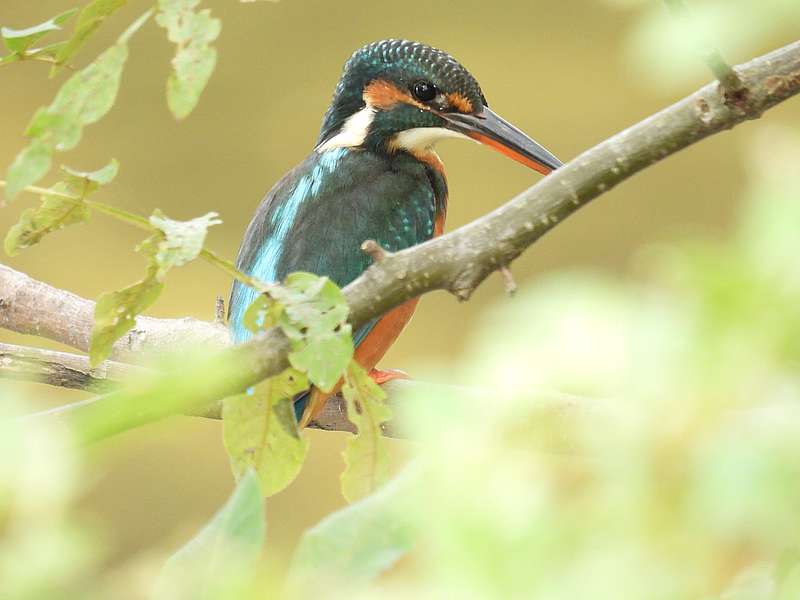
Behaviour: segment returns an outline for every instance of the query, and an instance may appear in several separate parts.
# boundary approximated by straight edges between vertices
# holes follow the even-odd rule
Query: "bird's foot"
[[[398,379],[412,379],[409,375],[403,371],[395,369],[379,370],[381,369],[372,369],[369,374],[369,376],[376,384],[381,385],[387,382]]]

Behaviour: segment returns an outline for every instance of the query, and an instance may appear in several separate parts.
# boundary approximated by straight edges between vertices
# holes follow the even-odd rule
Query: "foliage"
[[[662,3],[645,0],[600,0],[605,4],[628,9],[636,9],[637,21],[625,37],[625,55],[629,64],[634,68],[639,80],[663,92],[673,93],[676,85],[686,85],[707,79],[708,75],[701,58],[715,47],[722,51],[722,55],[738,62],[763,47],[764,41],[775,35],[796,36],[796,24],[800,18],[800,3],[790,0],[738,0],[734,2],[715,0],[681,0],[688,8],[688,19],[674,19]]]
[[[287,369],[281,374],[261,383],[247,394],[225,399],[223,405],[224,443],[229,455],[234,473],[237,477],[255,470],[264,494],[268,496],[281,491],[295,479],[306,457],[309,443],[300,433],[293,409],[293,397],[308,388],[308,380],[304,374],[294,369]]]
[[[61,26],[68,22],[78,11],[78,9],[71,9],[42,23],[24,29],[18,30],[7,27],[0,28],[0,36],[10,54],[0,58],[0,63],[7,63],[38,55],[52,56],[58,50],[52,46],[46,51],[42,49],[31,50],[32,45],[53,31],[61,31]]]
[[[148,219],[95,200],[116,175],[117,161],[93,173],[62,168],[61,180],[48,188],[32,187],[50,171],[54,153],[76,147],[86,126],[104,117],[116,100],[131,35],[147,22],[149,11],[129,26],[117,42],[64,82],[52,103],[36,112],[26,133],[30,140],[7,171],[7,197],[26,191],[41,195],[41,205],[26,210],[4,240],[7,253],[15,254],[65,226],[82,224],[96,211],[149,232],[137,249],[148,261],[143,280],[98,298],[90,357],[96,366],[157,298],[171,269],[201,257],[260,292],[244,319],[254,334],[278,326],[291,342],[290,368],[241,395],[223,401],[224,440],[238,484],[227,505],[146,584],[154,598],[246,599],[264,596],[259,574],[266,528],[261,499],[283,489],[297,476],[309,448],[293,412],[294,399],[312,386],[326,394],[341,385],[357,434],[347,441],[341,491],[350,504],[305,533],[290,564],[284,596],[298,598],[315,595],[324,584],[327,597],[590,598],[795,598],[800,592],[800,487],[800,378],[800,272],[797,268],[800,180],[794,167],[800,142],[783,132],[771,131],[768,142],[756,141],[750,162],[757,165],[736,234],[727,242],[698,237],[657,245],[643,252],[637,281],[619,281],[594,273],[560,274],[500,305],[478,325],[470,349],[456,373],[445,374],[477,390],[430,388],[404,400],[403,429],[417,434],[419,451],[413,465],[392,481],[383,428],[391,416],[381,391],[355,361],[348,312],[342,291],[324,277],[295,272],[281,285],[256,281],[204,248],[208,227],[220,223],[215,212],[187,221],[173,221],[157,210]],[[75,444],[108,432],[111,412],[118,430],[135,427],[145,415],[175,413],[181,385],[193,392],[239,376],[238,365],[220,364],[216,357],[183,355],[172,365],[161,365],[170,377],[145,378],[112,395],[69,430],[50,417],[17,418],[24,405],[4,389],[0,433],[0,595],[19,599],[119,597],[119,573],[102,576],[103,541],[78,507],[85,457]],[[679,44],[649,2],[631,45],[661,82],[670,67],[683,77],[707,43],[734,50],[797,16],[797,2],[775,2],[772,14],[751,0],[738,3],[694,2],[693,47],[682,30]],[[159,0],[156,20],[177,47],[167,85],[167,105],[177,119],[192,112],[215,67],[220,22],[194,0]],[[93,0],[82,9],[69,39],[34,48],[78,14],[76,8],[26,29],[0,28],[7,53],[0,65],[39,59],[52,63],[55,76],[126,0]],[[575,410],[551,400],[569,398]],[[382,576],[406,556],[391,578]]]
[[[346,400],[349,418],[357,428],[357,434],[348,439],[344,453],[346,467],[341,476],[342,491],[345,498],[351,502],[370,494],[386,482],[389,475],[389,457],[384,438],[383,424],[391,419],[391,410],[384,403],[385,393],[354,360],[346,371],[343,393]]]
[[[10,229],[5,239],[4,245],[6,253],[12,256],[17,254],[22,250],[40,242],[44,236],[67,226],[88,221],[91,215],[91,209],[85,202],[86,197],[113,180],[118,170],[118,163],[113,159],[105,168],[92,172],[77,172],[62,165],[63,179],[43,194],[40,207],[26,209],[22,214],[19,222]]]
[[[214,69],[217,57],[216,49],[210,46],[220,33],[221,22],[211,17],[209,9],[198,11],[194,10],[201,0],[159,0],[159,12],[157,16],[157,22],[168,31],[169,40],[177,45],[176,54],[172,61],[173,71],[167,82],[167,99],[169,108],[176,118],[181,119],[189,115],[194,108]]]
[[[34,184],[48,173],[55,150],[61,152],[75,147],[81,139],[83,127],[96,122],[108,112],[114,103],[119,87],[123,67],[128,57],[128,40],[148,17],[147,13],[130,26],[112,47],[107,50],[88,66],[74,75],[63,85],[50,105],[39,109],[35,114],[25,133],[32,141],[16,158],[7,171],[7,197],[12,199],[27,186]]]
[[[160,576],[154,597],[158,599],[175,600],[183,598],[195,600],[206,599],[237,599],[247,592],[255,578],[255,571],[263,545],[266,527],[258,478],[251,470],[244,474],[230,499],[199,533],[167,561]]]
[[[196,258],[202,247],[208,227],[220,223],[214,212],[183,223],[165,217],[159,210],[150,219],[150,223],[156,231],[136,248],[147,258],[148,264],[144,279],[122,290],[105,293],[98,298],[95,310],[95,320],[90,343],[90,358],[92,365],[97,365],[110,356],[113,343],[134,327],[136,316],[155,302],[163,288],[165,277],[170,268],[180,266]]]
[[[74,28],[72,36],[60,46],[54,57],[55,61],[51,71],[51,76],[57,74],[60,69],[72,59],[105,19],[109,17],[120,8],[126,4],[128,0],[93,0],[82,9]]]
[[[377,489],[388,477],[389,461],[381,426],[391,415],[384,403],[384,394],[353,359],[353,345],[350,326],[347,322],[348,310],[343,294],[329,279],[308,273],[292,273],[283,284],[260,287],[264,293],[252,303],[244,316],[244,323],[254,334],[278,325],[286,334],[291,342],[290,368],[241,395],[223,401],[223,418],[225,443],[235,474],[239,475],[251,468],[258,474],[264,494],[271,495],[285,488],[298,474],[308,450],[308,440],[301,436],[293,409],[294,398],[312,385],[324,392],[331,392],[344,376],[343,391],[349,407],[348,415],[359,431],[348,442],[344,455],[346,464],[342,477],[342,492],[347,500],[353,501]]]

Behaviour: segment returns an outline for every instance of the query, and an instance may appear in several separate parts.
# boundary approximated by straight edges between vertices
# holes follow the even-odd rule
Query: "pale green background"
[[[565,160],[691,91],[687,85],[648,87],[621,52],[637,14],[588,0],[488,2],[387,2],[290,0],[247,4],[221,0],[203,3],[223,20],[218,67],[196,111],[185,122],[176,123],[165,107],[164,86],[172,50],[153,22],[134,37],[118,103],[103,121],[87,128],[81,146],[57,159],[83,171],[98,168],[114,156],[122,163],[117,181],[97,198],[148,215],[156,206],[179,220],[218,210],[225,223],[212,229],[208,246],[232,259],[246,224],[263,193],[310,150],[343,62],[358,45],[386,37],[416,38],[447,50],[464,63],[481,83],[491,106]],[[522,257],[512,268],[521,286],[531,286],[541,273],[563,268],[629,269],[635,249],[678,231],[707,230],[720,233],[729,227],[744,178],[742,143],[757,125],[749,125],[711,139],[652,168],[581,211]],[[97,447],[84,504],[99,516],[113,560],[155,545],[175,546],[210,516],[228,494],[232,484],[217,422],[177,419],[119,436]],[[99,216],[90,224],[61,232],[5,264],[87,297],[129,284],[142,275],[144,262],[132,250],[141,233]],[[425,297],[412,324],[382,364],[418,374],[457,358],[474,322],[488,303],[503,300],[501,282],[493,276],[465,306],[442,293]],[[491,151],[472,144],[447,141],[440,149],[450,180],[448,231],[476,218],[535,182],[539,176]],[[312,450],[303,474],[290,489],[267,503],[271,546],[289,549],[300,531],[342,503],[338,489],[343,435],[311,432]],[[50,101],[63,79],[48,80],[46,64],[14,64],[0,70],[0,165],[4,170],[25,143],[22,133],[35,108]],[[229,280],[206,264],[197,263],[171,273],[165,293],[150,314],[211,318],[216,295],[228,296]],[[20,28],[37,23],[75,4],[61,0],[2,0],[0,24]],[[133,1],[107,23],[76,59],[84,66],[149,5]],[[82,397],[78,394],[21,385],[40,406]],[[0,213],[0,227],[4,232],[36,197],[24,196]],[[770,123],[798,122],[800,110],[790,103],[768,114]],[[0,340],[36,344],[44,342],[0,332]],[[707,80],[702,65],[697,64],[695,84]],[[761,48],[766,50],[792,40],[772,39]]]

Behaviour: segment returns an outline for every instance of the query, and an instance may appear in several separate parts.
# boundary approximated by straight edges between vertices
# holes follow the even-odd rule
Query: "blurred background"
[[[371,3],[321,0],[242,3],[229,0],[204,3],[223,23],[217,68],[195,112],[178,124],[167,110],[163,91],[173,50],[161,29],[150,23],[133,38],[118,100],[108,117],[87,129],[79,148],[56,159],[79,170],[95,170],[115,156],[121,163],[119,178],[96,198],[146,215],[159,207],[172,218],[183,220],[216,210],[225,223],[210,231],[208,246],[232,260],[249,219],[266,190],[311,150],[343,62],[362,44],[389,36],[416,39],[449,51],[477,77],[492,108],[566,160],[681,97],[709,79],[702,62],[661,41],[652,26],[662,11],[660,2],[565,0],[557,3],[528,0],[488,3],[472,0],[449,3]],[[628,269],[637,248],[683,231],[723,235],[731,226],[749,166],[743,146],[759,122],[714,137],[647,170],[579,212],[528,251],[512,268],[523,289],[545,273],[575,267],[619,272]],[[81,502],[97,519],[112,564],[150,547],[176,548],[224,502],[233,485],[218,422],[184,418],[130,432],[99,445],[93,452],[90,485]],[[90,298],[136,281],[145,263],[133,250],[141,233],[96,215],[90,224],[61,231],[15,258],[1,261],[36,278]],[[409,328],[382,363],[423,379],[459,360],[474,323],[490,303],[505,302],[501,282],[493,277],[463,306],[442,292],[426,296]],[[301,476],[289,489],[268,501],[269,557],[279,563],[296,542],[299,533],[343,503],[339,490],[343,434],[311,432],[312,449]],[[537,181],[538,175],[478,145],[446,142],[438,150],[446,164],[450,188],[448,231],[477,218]],[[36,107],[49,103],[65,76],[49,81],[46,64],[13,65],[0,71],[0,166],[4,169],[25,144],[23,132]],[[199,262],[172,272],[153,316],[213,318],[215,296],[227,297],[230,281],[208,265]],[[0,25],[23,29],[75,5],[64,0],[6,0],[0,4]],[[75,62],[83,67],[112,42],[150,3],[133,1],[104,24]],[[793,40],[789,25],[721,47],[730,62],[740,62]],[[39,408],[79,399],[82,394],[28,385],[13,386]],[[790,101],[767,114],[772,126],[800,122],[800,104]],[[5,231],[36,198],[24,195],[0,213],[0,230]],[[0,341],[50,346],[46,341],[0,332]],[[400,442],[393,445],[399,465],[407,448]]]

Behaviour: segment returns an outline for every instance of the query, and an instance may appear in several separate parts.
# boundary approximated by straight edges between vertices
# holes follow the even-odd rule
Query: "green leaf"
[[[290,590],[303,590],[310,580],[326,580],[325,573],[330,574],[331,579],[355,587],[369,583],[392,566],[411,549],[415,541],[417,532],[413,524],[414,518],[408,497],[418,481],[415,469],[407,469],[402,474],[386,484],[378,492],[330,515],[303,534],[289,568],[288,585]]]
[[[384,402],[385,394],[381,389],[355,361],[351,361],[345,376],[345,381],[342,391],[347,403],[348,418],[357,427],[357,433],[348,439],[343,455],[346,466],[341,476],[341,486],[343,495],[350,503],[372,493],[388,479],[389,471],[389,456],[381,425],[392,417],[391,411]]]
[[[74,186],[79,185],[84,185],[84,195],[93,192],[99,187],[110,183],[117,175],[119,168],[119,164],[116,159],[112,159],[109,164],[102,168],[94,171],[88,172],[78,171],[66,166],[61,167],[62,171],[67,175],[67,181]]]
[[[30,57],[46,56],[50,58],[55,59],[56,56],[61,49],[66,43],[65,40],[61,42],[58,42],[41,47],[32,49],[28,51],[27,56]]]
[[[312,328],[307,339],[299,349],[290,353],[289,360],[293,367],[306,373],[315,386],[325,392],[330,392],[339,381],[344,370],[353,356],[354,348],[349,324],[344,324],[338,331],[317,333]]]
[[[281,491],[295,479],[305,459],[309,442],[301,436],[294,414],[293,399],[296,394],[308,388],[308,380],[303,374],[293,369],[286,369],[283,373],[259,384],[250,393],[223,400],[223,413],[224,443],[229,456],[234,474],[238,477],[252,469],[257,473],[264,495],[269,496]]]
[[[34,26],[28,28],[17,30],[11,28],[5,27],[0,28],[0,34],[6,47],[13,53],[25,53],[33,44],[46,35],[51,32],[60,30],[62,25],[65,23],[77,13],[77,9],[71,9],[49,20]]]
[[[77,126],[77,135],[55,140],[56,149],[64,151],[70,149],[78,143],[82,127],[96,122],[108,112],[115,101],[119,86],[123,66],[128,56],[128,50],[125,44],[117,43],[104,52],[92,63],[66,81],[57,94],[53,102],[48,108],[48,112],[63,116],[69,120],[74,120]]]
[[[22,214],[18,223],[11,228],[5,238],[4,245],[6,253],[11,256],[18,254],[20,250],[27,248],[38,243],[46,235],[70,225],[88,221],[91,215],[90,208],[80,201],[75,201],[64,199],[54,196],[47,195],[42,197],[42,202],[39,207],[26,209]],[[65,186],[61,183],[53,187],[53,191],[63,191]]]
[[[167,101],[170,110],[177,119],[186,118],[195,107],[215,67],[217,56],[216,50],[209,45],[220,35],[221,21],[211,17],[209,10],[193,11],[200,0],[159,0],[158,24],[167,29],[169,40],[177,45],[177,51],[172,61],[173,71],[167,82]]]
[[[269,292],[285,306],[285,312],[281,316],[280,325],[292,341],[292,351],[289,356],[290,363],[296,368],[305,372],[316,387],[327,392],[332,390],[343,374],[353,355],[354,350],[350,326],[347,322],[348,308],[345,297],[337,286],[327,278],[302,272],[289,275],[283,287]]]
[[[23,150],[17,155],[8,170],[6,178],[7,182],[6,195],[9,200],[13,198],[26,187],[36,182],[46,175],[52,165],[53,147],[49,141],[40,138],[36,138]]]
[[[55,75],[62,67],[69,60],[75,55],[104,20],[126,4],[128,0],[95,0],[84,7],[76,23],[72,36],[59,50],[55,58],[58,64],[51,69],[51,76]]]
[[[143,280],[121,290],[104,293],[98,298],[95,309],[93,326],[90,343],[90,361],[92,366],[96,366],[111,355],[113,343],[134,327],[136,316],[154,303],[163,289],[163,282],[156,277],[158,269],[152,261]],[[140,248],[150,247],[158,243],[153,238],[144,241]]]
[[[210,212],[203,216],[187,221],[178,221],[167,218],[161,211],[156,210],[150,218],[150,223],[164,234],[164,239],[159,242],[155,259],[159,266],[159,277],[163,277],[170,268],[184,265],[197,257],[202,249],[207,232],[208,227],[221,223],[216,212]]]
[[[18,155],[8,170],[6,196],[12,200],[24,187],[34,184],[47,173],[51,165],[53,152],[71,149],[79,143],[84,126],[96,122],[108,112],[116,99],[123,67],[128,55],[127,40],[150,15],[145,12],[119,39],[117,43],[105,51],[92,63],[68,79],[61,88],[50,105],[39,109],[35,114],[26,132],[32,140],[29,146]]]
[[[10,229],[5,239],[5,249],[8,254],[13,256],[21,250],[36,244],[46,235],[69,225],[85,222],[89,220],[91,213],[90,208],[82,201],[100,186],[109,183],[118,172],[118,162],[113,159],[105,168],[92,172],[77,172],[63,165],[64,179],[51,188],[51,191],[71,197],[74,199],[65,198],[55,195],[42,195],[41,206],[24,211],[19,222]]]
[[[253,579],[263,546],[266,530],[262,498],[257,478],[252,471],[244,473],[230,499],[200,532],[166,562],[158,582],[155,595],[156,599],[207,598],[234,598]]]

